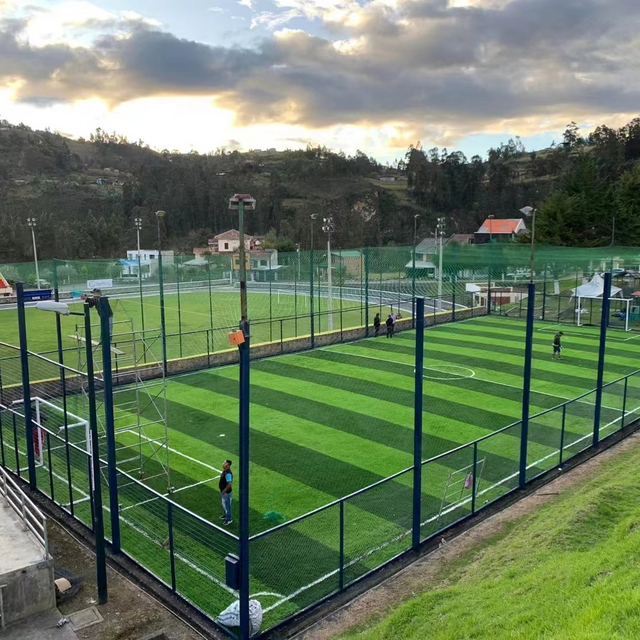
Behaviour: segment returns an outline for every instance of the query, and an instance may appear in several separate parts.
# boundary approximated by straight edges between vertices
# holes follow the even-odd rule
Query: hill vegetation
[[[37,216],[41,258],[120,257],[127,248],[135,247],[134,217],[143,218],[142,243],[151,247],[157,244],[155,210],[167,210],[162,230],[167,247],[186,252],[205,244],[209,236],[235,226],[235,216],[227,209],[230,194],[249,191],[259,203],[248,222],[249,233],[269,234],[269,242],[283,250],[310,247],[310,223],[315,225],[317,248],[321,243],[321,217],[332,214],[336,224],[335,245],[344,248],[368,245],[411,244],[415,214],[419,216],[418,234],[422,239],[432,231],[438,216],[448,217],[447,232],[474,232],[486,216],[515,217],[525,203],[539,208],[539,239],[553,244],[585,246],[609,245],[614,216],[620,231],[615,243],[640,245],[640,117],[617,131],[602,125],[585,139],[573,123],[567,127],[562,145],[541,151],[528,152],[518,138],[489,151],[486,159],[435,148],[410,147],[404,160],[385,167],[361,152],[351,157],[319,147],[296,151],[226,152],[223,148],[208,154],[155,151],[144,144],[98,130],[87,139],[72,140],[59,134],[0,121],[0,262],[27,260],[33,256],[26,217]],[[311,213],[319,213],[319,219],[311,223]]]

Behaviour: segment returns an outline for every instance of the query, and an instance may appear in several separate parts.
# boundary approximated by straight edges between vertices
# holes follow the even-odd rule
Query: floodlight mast
[[[445,233],[446,221],[445,217],[437,218],[437,234],[439,241],[439,257],[438,280],[438,300],[437,307],[438,311],[442,311],[443,268],[443,237]]]
[[[37,225],[36,217],[27,217],[27,223],[31,230],[32,240],[33,245],[34,259],[36,275],[36,283],[37,289],[41,289],[40,283],[38,262],[36,240],[35,233],[35,229]]]
[[[531,245],[530,266],[530,278],[529,282],[532,283],[534,282],[534,272],[535,250],[535,226],[536,214],[537,210],[533,207],[529,206],[525,206],[519,211],[527,217],[532,217]]]
[[[239,528],[238,532],[239,568],[240,572],[239,581],[240,640],[250,640],[249,590],[250,573],[249,566],[249,496],[250,416],[249,412],[250,392],[250,343],[249,322],[247,316],[245,243],[244,234],[244,210],[255,210],[255,201],[249,194],[235,194],[229,201],[229,208],[239,212],[239,239],[241,310],[240,328],[245,338],[243,343],[238,344],[239,354],[239,491]]]
[[[333,331],[333,317],[332,276],[331,241],[331,235],[335,230],[335,225],[332,217],[323,218],[323,232],[327,233],[327,284],[328,290],[327,294],[328,320],[328,330]]]

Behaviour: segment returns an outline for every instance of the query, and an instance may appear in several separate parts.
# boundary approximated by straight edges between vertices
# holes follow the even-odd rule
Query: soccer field
[[[168,359],[205,354],[229,348],[227,331],[237,327],[240,313],[240,297],[238,291],[213,289],[211,298],[207,289],[181,291],[179,296],[173,291],[164,295]],[[248,297],[248,309],[252,322],[252,338],[254,344],[307,335],[310,333],[310,299],[308,293],[280,290],[274,286],[272,293],[252,291]],[[113,345],[126,351],[131,340],[132,325],[138,333],[144,329],[157,335],[160,325],[160,295],[146,294],[141,298],[132,294],[125,297],[114,297],[110,299],[114,317]],[[25,310],[29,350],[55,358],[57,349],[55,315],[39,311],[29,304]],[[341,299],[336,287],[333,302],[333,330],[353,328],[365,323],[364,303],[352,295]],[[14,307],[0,307],[0,341],[15,345],[19,343],[17,313]],[[83,336],[83,319],[72,316],[61,316],[61,324],[63,349],[77,349],[78,341],[72,337],[79,333]],[[320,333],[328,330],[327,298],[316,295],[314,299],[315,332]],[[156,343],[152,350],[154,356],[160,357],[159,341],[148,337],[148,343]],[[72,312],[82,311],[82,301],[69,302]],[[370,323],[380,307],[370,304]],[[95,337],[99,331],[97,312],[93,312]],[[70,351],[64,363],[74,365],[74,356]]]
[[[383,337],[251,362],[251,532],[253,536],[375,483],[412,465],[413,438],[414,332],[405,332],[390,340]],[[431,458],[519,421],[521,416],[524,323],[503,318],[487,317],[429,328],[425,333],[423,459]],[[173,500],[213,522],[219,521],[220,509],[217,481],[222,462],[231,457],[237,470],[238,442],[238,367],[226,367],[170,378],[166,387]],[[335,565],[338,552],[337,510],[333,508],[253,541],[252,559],[253,593],[269,593],[266,604],[275,607],[269,612],[275,621],[312,601],[335,583]],[[345,558],[351,561],[349,579],[355,578],[409,545],[412,473],[406,473],[353,500],[347,509]],[[551,361],[551,339],[557,327],[540,323],[535,334],[531,414],[539,414],[595,388],[599,333],[592,327],[565,331],[563,360]],[[474,463],[470,448],[449,455],[423,468],[423,513],[435,515],[424,525],[423,538],[469,511],[447,488],[452,476]],[[518,426],[483,441],[479,447],[477,488],[482,504],[516,486],[521,434]],[[528,464],[531,476],[558,464],[562,411],[553,411],[531,419]],[[593,427],[595,394],[590,394],[565,407],[564,457],[589,446]],[[605,383],[636,371],[640,345],[634,334],[610,332]],[[622,425],[622,382],[604,389],[601,433],[605,435]],[[640,407],[640,379],[629,378],[625,416],[633,415]],[[316,574],[326,577],[314,586]],[[237,533],[237,518],[229,530]]]
[[[415,332],[407,331],[387,340],[384,336],[299,353],[252,361],[250,468],[251,592],[266,608],[265,628],[368,572],[411,546],[412,513]],[[475,509],[518,486],[525,327],[522,321],[486,316],[426,329],[422,459],[438,458],[422,466],[421,539],[470,513],[474,505],[466,480],[475,463]],[[164,477],[146,480],[147,485],[205,520],[200,521],[175,507],[170,516],[166,502],[120,472],[118,484],[123,549],[170,585],[172,579],[167,542],[171,517],[177,590],[211,615],[216,615],[235,598],[224,583],[224,556],[236,549],[237,503],[234,499],[234,523],[224,532],[205,522],[218,523],[221,510],[217,484],[222,462],[229,457],[238,472],[238,367],[230,366],[170,377],[166,389],[172,491],[169,495]],[[551,361],[551,340],[558,326],[536,323],[527,464],[529,478],[558,465],[560,449],[565,459],[592,444],[599,335],[597,329],[573,327],[565,331],[563,360]],[[640,409],[640,378],[636,376],[604,388],[601,430],[603,436],[622,426],[623,414],[630,422]],[[608,338],[605,383],[636,372],[640,346],[640,335],[611,331]],[[38,473],[38,486],[64,503],[66,473],[63,442],[53,437]],[[73,453],[71,474],[76,517],[91,522],[86,456]],[[131,455],[129,447],[140,446],[137,433],[118,432],[119,456]],[[15,453],[10,425],[5,420],[3,441],[7,460]],[[162,427],[150,425],[145,428],[146,448],[162,435]],[[106,533],[110,534],[106,481],[104,487]],[[119,469],[133,473],[136,467],[119,458]],[[338,500],[372,485],[376,486],[336,504]],[[154,474],[153,461],[144,467],[148,477]],[[23,453],[19,465],[27,467]],[[460,447],[485,436],[483,441]]]

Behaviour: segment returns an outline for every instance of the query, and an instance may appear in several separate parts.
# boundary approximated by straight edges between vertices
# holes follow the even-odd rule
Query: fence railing
[[[271,584],[273,601],[264,608],[266,626],[273,626],[286,619],[293,610],[299,611],[335,594],[411,549],[412,543],[414,505],[411,487],[415,469],[410,466],[382,480],[280,525],[251,536],[251,574],[257,579],[278,575]],[[497,431],[423,461],[421,467],[423,493],[420,508],[420,541],[424,542],[441,534],[450,527],[475,514],[519,488],[521,420]],[[593,445],[595,389],[549,409],[530,416],[530,426],[542,425],[557,426],[556,441],[529,448],[526,463],[526,481],[530,482],[552,469],[557,468]],[[607,437],[640,417],[640,370],[603,385],[603,394],[619,406],[608,408],[598,427],[601,437]],[[316,541],[299,549],[295,542],[300,538]],[[283,562],[282,549],[287,549],[287,562]]]
[[[21,520],[25,531],[30,531],[43,548],[44,552],[43,558],[46,562],[49,556],[49,551],[47,529],[47,518],[37,506],[30,499],[19,486],[4,467],[0,465],[0,496],[4,501],[4,506],[12,508]]]

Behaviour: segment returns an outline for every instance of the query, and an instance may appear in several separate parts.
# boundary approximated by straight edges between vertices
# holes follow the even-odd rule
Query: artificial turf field
[[[391,339],[382,337],[251,362],[251,535],[257,534],[409,468],[413,459],[414,332],[404,332]],[[423,459],[430,458],[520,421],[525,325],[519,321],[487,316],[428,329],[425,333]],[[218,522],[220,508],[217,481],[222,461],[231,457],[237,470],[238,442],[237,366],[232,366],[173,377],[166,384],[172,493],[172,500],[213,523]],[[339,509],[337,505],[251,542],[252,593],[267,607],[268,625],[338,588]],[[345,584],[411,546],[412,470],[348,500],[344,508]],[[538,322],[535,333],[531,407],[532,416],[594,389],[598,354],[598,331],[592,328],[565,327],[563,361],[551,361],[551,340],[558,326]],[[235,547],[231,537],[198,521],[174,514],[178,589],[212,615],[218,612],[233,599],[224,588],[223,556]],[[120,493],[123,548],[168,582],[167,554],[160,545],[167,535],[166,505],[125,482]],[[565,416],[564,454],[567,458],[590,444],[594,412],[594,393],[561,409],[531,419],[528,464],[531,475],[557,465],[563,412]],[[452,473],[458,480],[473,461],[473,447],[466,447],[423,466],[421,537],[426,537],[470,511],[469,491],[461,488],[454,493],[446,489]],[[478,506],[517,486],[520,426],[516,424],[478,444],[476,481]],[[640,347],[640,335],[611,331],[608,343],[605,383],[636,371]],[[621,426],[623,383],[617,383],[603,392],[602,431],[604,435]],[[629,379],[625,415],[634,414],[640,405],[640,381],[635,377]],[[134,444],[135,434],[119,434],[120,444]],[[167,489],[158,480],[148,483],[162,493]],[[155,427],[148,427],[146,435],[153,439]],[[237,518],[229,531],[237,533]]]
[[[168,359],[200,355],[229,348],[227,332],[237,326],[240,303],[239,292],[214,287],[210,299],[208,290],[182,291],[179,296],[173,291],[164,295]],[[254,344],[307,335],[310,333],[310,303],[308,294],[279,291],[275,284],[272,294],[252,291],[248,297],[248,310],[253,322],[252,335]],[[142,298],[132,294],[126,297],[110,298],[114,317],[114,347],[126,351],[130,350],[132,325],[137,333],[144,327],[151,335],[147,338],[154,356],[160,357],[159,338],[154,339],[152,335],[159,335],[160,322],[160,296],[145,294]],[[39,311],[27,304],[26,315],[28,346],[31,351],[57,359],[55,315]],[[339,298],[340,288],[336,286],[333,303],[333,320],[334,330],[356,327],[364,323],[365,311],[361,300]],[[69,350],[64,363],[76,367],[73,351],[79,344],[73,337],[77,332],[84,336],[82,318],[71,316],[61,316],[63,349]],[[0,341],[14,345],[19,345],[17,313],[15,308],[0,308]],[[328,330],[327,298],[315,296],[314,301],[316,334]],[[82,311],[82,301],[68,302],[72,312]],[[380,307],[370,304],[370,322]],[[99,332],[98,317],[94,312],[94,332]]]
[[[414,332],[404,332],[391,339],[383,337],[251,362],[251,531],[253,535],[375,483],[411,465],[413,441]],[[434,457],[520,420],[525,323],[501,318],[485,317],[427,329],[425,336],[424,424],[423,459]],[[215,523],[220,514],[217,478],[222,461],[231,457],[237,469],[238,443],[237,366],[173,377],[166,386],[174,500]],[[279,618],[335,589],[338,546],[338,508],[334,507],[252,542],[254,592],[273,594],[271,615]],[[351,562],[345,579],[352,580],[410,545],[412,473],[407,473],[349,501],[345,513],[345,557]],[[535,331],[531,415],[538,414],[595,388],[599,333],[593,328],[565,328],[563,360],[551,361],[551,339],[558,327],[540,322]],[[463,493],[444,496],[451,473],[464,469],[474,461],[471,446],[423,467],[423,538],[469,511],[470,506]],[[494,499],[517,485],[520,425],[483,441],[478,448],[478,504]],[[531,475],[558,464],[562,409],[531,420],[528,463]],[[594,412],[594,393],[565,408],[564,457],[569,457],[590,444]],[[640,353],[640,335],[613,331],[609,335],[605,383],[635,371]],[[603,396],[602,435],[621,426],[623,384],[606,388]],[[630,378],[625,413],[631,415],[640,407],[640,379]],[[237,519],[229,530],[236,533]]]

